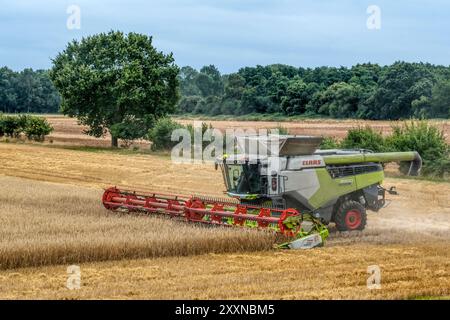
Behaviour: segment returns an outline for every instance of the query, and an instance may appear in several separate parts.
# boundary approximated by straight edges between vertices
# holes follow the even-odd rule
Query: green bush
[[[147,133],[148,126],[145,120],[139,119],[134,118],[136,117],[125,117],[121,123],[118,123],[111,126],[110,131],[111,135],[123,141],[122,147],[128,148],[131,144],[133,140],[139,139],[145,137]]]
[[[0,115],[0,137],[5,136],[10,137],[19,138],[22,133],[26,135],[28,139],[38,141],[43,141],[46,135],[47,135],[53,131],[53,127],[49,124],[45,118],[27,115],[21,115],[15,116],[11,115],[7,116]]]
[[[191,139],[191,145],[194,146],[194,127],[190,124],[184,126],[174,121],[170,118],[163,118],[158,120],[156,124],[153,128],[149,130],[148,134],[148,138],[152,143],[151,151],[165,150],[169,150],[173,148],[179,141],[171,141],[171,137],[173,130],[182,128],[185,129],[189,132]],[[207,129],[213,129],[212,125],[202,122],[202,139],[204,136]],[[202,147],[204,148],[209,145],[212,141],[202,141]]]
[[[346,149],[364,149],[371,150],[375,152],[381,152],[385,151],[385,141],[381,133],[377,132],[367,125],[366,127],[360,127],[349,130],[346,137],[341,141],[340,147]]]
[[[50,134],[53,130],[53,128],[48,122],[45,118],[41,117],[31,116],[20,116],[23,118],[19,119],[19,123],[23,122],[24,127],[23,131],[29,140],[32,140],[40,142],[44,141],[46,135]]]
[[[204,122],[203,121],[201,125],[202,133],[202,137],[206,136],[205,135],[205,132],[209,129],[213,129],[212,125],[210,123],[208,126],[208,124]],[[193,146],[195,142],[194,139],[194,127],[190,124],[184,127],[190,132],[191,139],[191,143]],[[212,141],[202,141],[202,147],[203,149],[207,147],[211,142]]]
[[[402,126],[393,126],[393,133],[387,138],[386,143],[388,148],[393,151],[409,151],[414,150],[420,153],[420,154],[425,161],[429,160],[430,161],[439,159],[445,156],[449,150],[443,132],[436,127],[427,123],[426,121],[411,121],[410,123],[406,123]]]
[[[280,135],[287,135],[289,134],[289,130],[285,127],[280,124],[278,124],[276,128],[268,130],[270,131],[268,132],[272,134],[276,132],[277,132],[279,136]]]
[[[434,178],[443,178],[447,179],[450,178],[450,157],[448,156],[437,160],[429,162],[423,167],[422,171],[422,175]]]
[[[17,135],[16,137],[20,136],[21,133],[24,133],[29,124],[30,119],[34,118],[43,119],[46,121],[44,118],[41,118],[34,116],[23,114],[21,114],[17,116]]]
[[[182,125],[174,121],[170,118],[160,118],[156,123],[154,127],[149,130],[148,134],[148,138],[152,143],[151,150],[155,151],[160,150],[169,150],[179,142],[175,141],[171,141],[171,137],[172,133],[175,129],[183,128]]]
[[[25,120],[25,116],[4,116],[2,120],[2,124],[4,135],[8,136],[9,137],[15,137],[15,138],[19,137],[25,126],[26,121]]]
[[[335,149],[339,148],[339,143],[336,138],[332,137],[324,137],[323,141],[322,142],[319,147],[319,148],[323,150],[330,149]]]
[[[443,131],[435,126],[431,125],[425,121],[411,121],[410,123],[406,123],[402,126],[393,126],[393,132],[386,140],[386,146],[391,151],[418,151],[423,160],[423,175],[438,176],[443,177],[448,170],[449,164],[449,147],[445,139]]]

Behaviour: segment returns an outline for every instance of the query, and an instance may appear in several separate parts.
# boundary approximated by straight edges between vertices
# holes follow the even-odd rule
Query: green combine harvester
[[[382,185],[384,178],[384,164],[390,162],[399,162],[409,175],[419,175],[422,164],[421,156],[415,151],[408,152],[374,153],[369,150],[318,150],[323,138],[308,136],[271,136],[262,138],[258,136],[244,136],[236,138],[241,154],[222,157],[216,160],[216,168],[221,168],[226,188],[226,194],[233,199],[223,199],[201,196],[192,196],[170,195],[158,193],[138,193],[111,188],[105,191],[102,202],[107,209],[114,210],[121,208],[130,211],[144,211],[150,213],[162,213],[183,218],[191,222],[274,230],[292,239],[280,246],[296,249],[316,247],[323,244],[328,235],[327,224],[334,223],[339,231],[364,230],[367,220],[367,210],[377,212],[386,205],[386,193],[396,194],[395,188],[385,189]],[[257,152],[250,152],[251,146],[256,146]]]
[[[407,174],[413,176],[419,175],[422,164],[421,156],[416,151],[406,152],[374,153],[369,150],[318,150],[322,137],[300,136],[280,136],[273,140],[253,141],[258,137],[245,137],[238,139],[241,151],[247,150],[252,142],[257,142],[260,150],[262,144],[267,157],[238,156],[226,157],[216,163],[221,166],[228,196],[239,199],[240,203],[267,206],[281,209],[293,208],[317,222],[327,225],[331,222],[335,223],[337,230],[342,231],[364,230],[367,220],[367,210],[377,212],[386,205],[386,193],[396,194],[395,188],[386,189],[381,186],[384,179],[384,164],[390,162],[400,162],[408,167]],[[278,154],[272,159],[270,143],[277,143]],[[270,170],[272,161],[278,162],[275,170]]]

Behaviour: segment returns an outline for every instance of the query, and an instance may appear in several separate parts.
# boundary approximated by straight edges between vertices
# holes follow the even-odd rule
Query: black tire
[[[334,216],[334,220],[336,227],[338,231],[349,231],[362,230],[365,228],[367,220],[367,215],[365,207],[360,204],[359,202],[351,200],[347,200],[341,203]]]

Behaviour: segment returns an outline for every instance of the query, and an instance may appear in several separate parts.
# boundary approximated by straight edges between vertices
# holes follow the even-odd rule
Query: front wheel
[[[348,200],[343,202],[342,202],[335,214],[334,219],[336,226],[337,230],[342,231],[346,231],[363,230],[365,227],[367,219],[367,215],[366,210],[360,203],[352,200]]]

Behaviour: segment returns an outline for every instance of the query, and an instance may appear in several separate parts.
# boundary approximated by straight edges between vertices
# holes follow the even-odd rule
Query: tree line
[[[48,75],[48,71],[44,70],[39,70],[25,69],[19,72],[16,72],[6,67],[0,68],[0,112],[7,113],[58,113],[60,104],[60,96],[53,85]]]
[[[237,73],[222,74],[214,65],[204,66],[199,71],[189,66],[182,67],[178,74],[179,90],[181,98],[177,105],[177,112],[183,114],[214,115],[243,115],[259,113],[290,116],[297,115],[339,118],[354,118],[379,120],[388,119],[393,120],[413,117],[418,118],[450,118],[450,67],[421,63],[397,62],[388,66],[367,63],[356,65],[350,68],[338,67],[298,68],[282,64],[241,68]],[[60,111],[61,98],[50,79],[48,70],[25,69],[18,73],[4,66],[0,71],[0,112],[9,113],[55,113]]]
[[[379,120],[386,119],[394,120],[414,117],[419,118],[450,118],[450,67],[421,63],[397,62],[391,65],[385,66],[369,63],[356,65],[350,68],[338,67],[299,68],[280,64],[241,68],[238,72],[222,75],[214,65],[205,66],[198,71],[190,66],[182,67],[178,76],[182,98],[178,104],[178,112],[205,115],[243,115],[257,113],[275,114],[289,116],[298,115],[340,118],[354,118]]]

